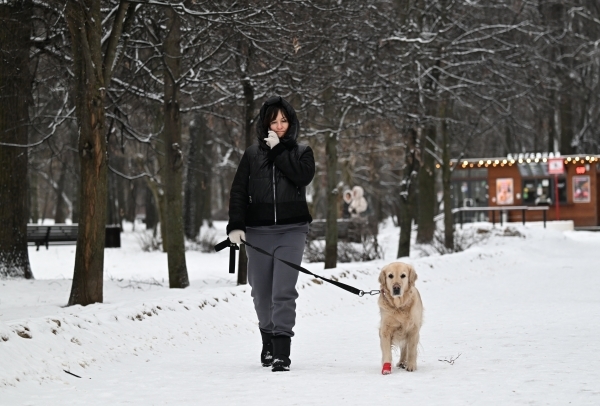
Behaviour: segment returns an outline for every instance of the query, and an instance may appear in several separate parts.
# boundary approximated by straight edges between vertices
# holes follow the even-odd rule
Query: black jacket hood
[[[268,107],[272,105],[279,105],[286,111],[289,122],[289,127],[287,132],[281,140],[282,143],[288,147],[296,145],[300,127],[295,110],[285,99],[280,96],[273,96],[266,100],[260,109],[259,116],[256,126],[257,137],[259,144],[263,147],[269,148],[264,140],[267,136],[268,128],[263,126],[263,121]]]

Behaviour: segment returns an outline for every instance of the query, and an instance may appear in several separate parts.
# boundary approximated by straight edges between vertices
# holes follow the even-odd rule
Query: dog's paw
[[[406,369],[406,364],[403,362],[398,362],[396,366],[399,368]]]
[[[416,370],[417,368],[417,367],[416,363],[409,363],[403,366],[405,370],[411,372]]]
[[[391,374],[391,363],[384,363],[382,370],[382,374],[385,375]]]

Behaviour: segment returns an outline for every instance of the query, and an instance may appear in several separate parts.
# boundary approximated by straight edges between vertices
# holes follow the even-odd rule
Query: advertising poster
[[[496,199],[498,205],[510,205],[514,204],[514,186],[512,178],[500,178],[496,180]]]
[[[573,184],[573,203],[590,203],[590,176],[573,176],[572,180]]]

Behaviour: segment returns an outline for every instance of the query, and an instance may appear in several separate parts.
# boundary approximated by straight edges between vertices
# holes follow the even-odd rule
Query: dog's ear
[[[381,288],[383,288],[385,287],[385,283],[387,270],[387,266],[385,266],[381,271],[378,279]]]
[[[411,265],[409,265],[409,285],[410,287],[414,287],[415,283],[418,278],[417,274],[413,266]]]

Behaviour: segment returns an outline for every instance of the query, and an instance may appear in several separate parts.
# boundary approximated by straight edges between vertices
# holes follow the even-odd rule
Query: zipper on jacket
[[[273,164],[272,176],[273,178],[273,186],[274,210],[274,214],[275,224],[277,223],[276,206],[276,191],[275,172],[275,165]]]

